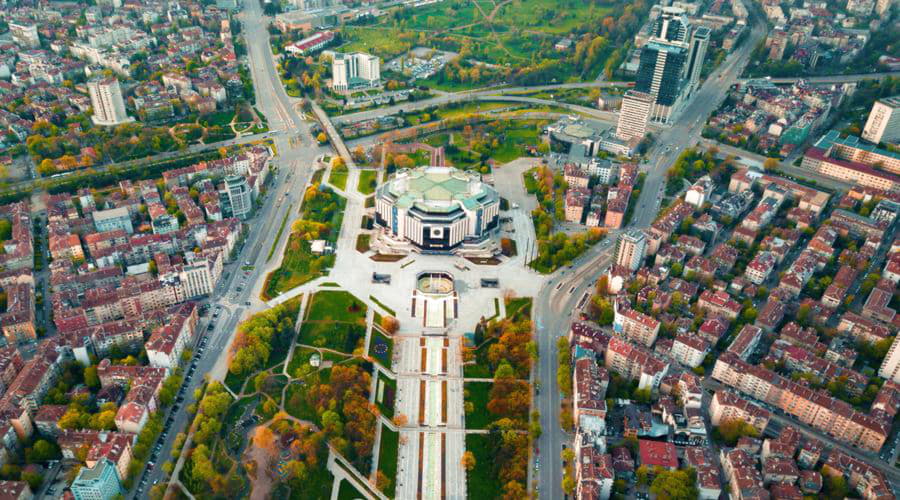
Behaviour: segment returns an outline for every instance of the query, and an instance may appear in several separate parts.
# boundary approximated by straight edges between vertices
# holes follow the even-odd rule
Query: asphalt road
[[[542,467],[538,473],[540,498],[556,499],[560,497],[563,471],[560,455],[563,443],[570,444],[571,439],[561,428],[559,422],[560,395],[556,377],[557,354],[556,341],[559,336],[567,334],[570,321],[577,312],[575,308],[585,292],[590,290],[598,277],[611,261],[616,233],[611,233],[609,246],[592,248],[584,259],[574,265],[574,269],[558,271],[548,280],[536,302],[535,315],[537,338],[540,356],[538,363],[538,378],[541,382],[541,391],[534,401],[541,414],[542,434],[536,446],[540,451]],[[674,123],[657,134],[655,144],[641,170],[647,175],[629,228],[646,228],[654,221],[659,204],[659,194],[665,183],[665,172],[682,150],[698,142],[705,120],[719,105],[749,60],[752,50],[766,34],[766,24],[757,18],[752,27],[749,39],[723,62],[694,93],[689,103]],[[555,290],[560,280],[565,281],[559,292]],[[573,286],[577,288],[571,293],[567,292]],[[566,280],[566,274],[576,277]]]
[[[228,274],[205,302],[210,304],[208,316],[201,321],[196,339],[197,344],[205,338],[206,346],[202,354],[195,350],[195,369],[192,377],[186,378],[183,403],[172,408],[161,440],[162,446],[153,469],[145,472],[146,481],[139,497],[146,495],[147,490],[164,476],[159,465],[170,458],[175,435],[188,429],[191,418],[184,409],[193,401],[193,391],[202,385],[204,375],[222,381],[226,373],[227,353],[239,321],[267,307],[256,295],[267,272],[266,260],[281,222],[289,209],[293,211],[288,221],[288,226],[298,213],[300,196],[313,171],[312,166],[316,157],[326,151],[312,140],[309,131],[311,124],[302,121],[293,106],[293,102],[285,93],[271,58],[266,27],[258,1],[246,2],[241,18],[249,55],[249,63],[256,91],[257,107],[267,118],[278,155],[271,161],[278,171],[270,180],[263,204],[246,223],[249,229],[247,237],[237,258],[226,266],[224,272]],[[207,325],[219,307],[221,312],[212,331],[207,331]],[[134,498],[137,490],[132,490],[128,498]],[[283,232],[282,241],[289,233]],[[241,269],[250,264],[247,271]]]

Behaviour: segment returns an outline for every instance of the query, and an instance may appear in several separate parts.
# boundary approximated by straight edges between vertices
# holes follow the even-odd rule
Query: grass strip
[[[266,261],[268,263],[272,257],[276,249],[281,236],[286,225],[286,223],[291,212],[292,206],[294,204],[291,204],[285,214],[278,230],[275,238],[268,254]]]

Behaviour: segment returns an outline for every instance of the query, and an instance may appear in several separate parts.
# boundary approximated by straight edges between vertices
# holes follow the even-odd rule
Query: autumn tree
[[[399,322],[396,317],[386,315],[381,317],[380,325],[383,330],[388,333],[394,335],[399,329]]]
[[[730,446],[734,446],[740,438],[745,436],[752,437],[756,437],[760,434],[752,425],[742,419],[734,418],[723,420],[718,426],[714,428],[713,436]]]
[[[474,454],[470,451],[466,451],[463,455],[461,462],[462,466],[468,471],[472,471],[476,465],[476,460]]]
[[[696,471],[692,468],[684,470],[676,470],[672,471],[666,470],[659,471],[656,475],[650,487],[650,491],[658,500],[691,500],[696,499],[698,495],[698,491],[696,487]]]

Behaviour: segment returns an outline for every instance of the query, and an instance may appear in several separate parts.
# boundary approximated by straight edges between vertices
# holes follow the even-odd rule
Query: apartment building
[[[660,327],[660,322],[653,318],[640,312],[620,304],[616,301],[614,304],[614,318],[613,327],[616,332],[631,340],[650,348],[656,340]]]
[[[738,396],[732,392],[723,390],[719,390],[714,394],[709,407],[710,420],[713,426],[717,426],[726,421],[732,419],[736,419],[741,420],[751,425],[761,434],[764,432],[770,418],[770,413],[761,407],[750,402]]]

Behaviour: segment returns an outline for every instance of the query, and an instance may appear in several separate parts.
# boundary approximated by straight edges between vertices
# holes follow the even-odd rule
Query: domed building
[[[500,198],[496,190],[481,180],[480,174],[458,170],[452,167],[427,166],[399,171],[395,176],[378,187],[376,191],[375,223],[383,229],[384,236],[399,242],[407,242],[423,252],[449,253],[466,244],[479,245],[497,232],[499,225]]]

